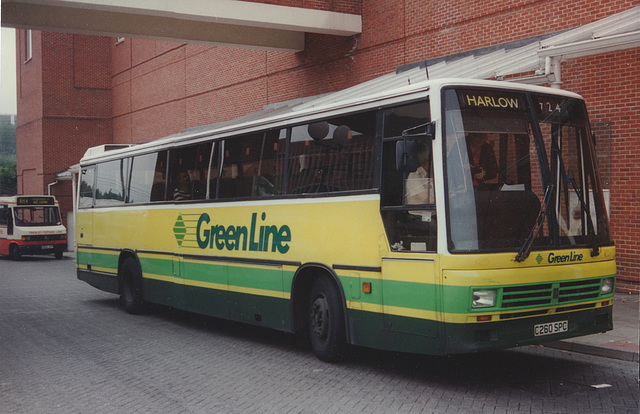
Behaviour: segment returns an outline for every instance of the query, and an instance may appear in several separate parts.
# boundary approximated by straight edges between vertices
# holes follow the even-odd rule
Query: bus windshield
[[[598,246],[609,244],[608,221],[602,189],[595,168],[595,154],[584,102],[563,96],[524,94],[526,93],[483,89],[446,89],[444,93],[444,124],[446,183],[448,214],[449,251],[453,252],[518,251],[517,260],[524,260],[532,248],[592,247],[594,255],[598,254]]]
[[[53,226],[61,224],[61,220],[58,207],[56,206],[32,206],[30,207],[18,207],[14,208],[14,212],[15,224],[18,226]]]

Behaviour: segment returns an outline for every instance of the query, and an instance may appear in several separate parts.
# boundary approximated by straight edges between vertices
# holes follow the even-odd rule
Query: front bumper
[[[612,305],[587,310],[554,314],[541,317],[526,318],[503,321],[480,323],[467,323],[461,324],[451,323],[445,324],[446,342],[446,354],[466,353],[545,343],[574,337],[600,333],[613,329]],[[541,324],[559,322],[568,320],[568,331],[542,336],[535,336],[534,327]]]

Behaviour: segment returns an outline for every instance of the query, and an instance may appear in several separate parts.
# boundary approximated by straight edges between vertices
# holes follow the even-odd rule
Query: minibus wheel
[[[340,301],[340,296],[334,283],[325,277],[320,277],[313,281],[309,303],[309,335],[312,349],[315,355],[320,359],[326,362],[330,362],[338,360],[344,357],[346,348],[346,339],[343,309],[342,305]]]
[[[11,246],[11,256],[14,261],[18,261],[20,260],[22,255],[18,246],[14,244],[14,245]]]

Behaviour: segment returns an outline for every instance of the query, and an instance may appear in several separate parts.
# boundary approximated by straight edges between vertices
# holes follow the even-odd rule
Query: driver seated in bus
[[[479,133],[469,133],[467,137],[467,148],[470,166],[473,179],[473,186],[478,190],[486,190],[491,188],[491,184],[497,184],[498,169],[495,154],[492,146],[488,141],[487,134]]]
[[[424,144],[420,143],[418,155],[418,161],[420,165],[415,172],[409,173],[405,182],[405,204],[410,205],[434,204],[434,198],[433,178],[432,174],[430,153]],[[411,212],[412,214],[421,215],[421,212]]]
[[[424,143],[419,143],[418,154],[418,161],[420,165],[414,172],[409,173],[405,181],[405,205],[425,206],[415,210],[408,210],[407,224],[409,233],[418,236],[425,236],[435,234],[435,229],[426,224],[429,223],[435,225],[435,206],[428,208],[424,205],[431,205],[435,204],[432,158],[430,148]]]

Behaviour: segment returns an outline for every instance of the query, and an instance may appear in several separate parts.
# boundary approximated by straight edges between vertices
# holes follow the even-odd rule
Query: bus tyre
[[[131,314],[140,314],[144,312],[145,308],[142,291],[142,273],[138,263],[134,258],[130,257],[123,262],[121,269],[119,282],[120,296],[120,300],[122,305],[127,312]]]
[[[11,248],[11,256],[14,261],[19,261],[21,257],[22,256],[19,248],[17,245],[13,245]]]
[[[346,342],[345,325],[342,305],[336,285],[327,278],[318,278],[313,283],[311,290],[309,305],[309,334],[311,346],[314,353],[318,358],[326,362],[330,362],[338,360],[344,357],[346,349]]]
[[[59,260],[63,258],[63,251],[61,250],[56,250],[54,253],[54,257]]]

